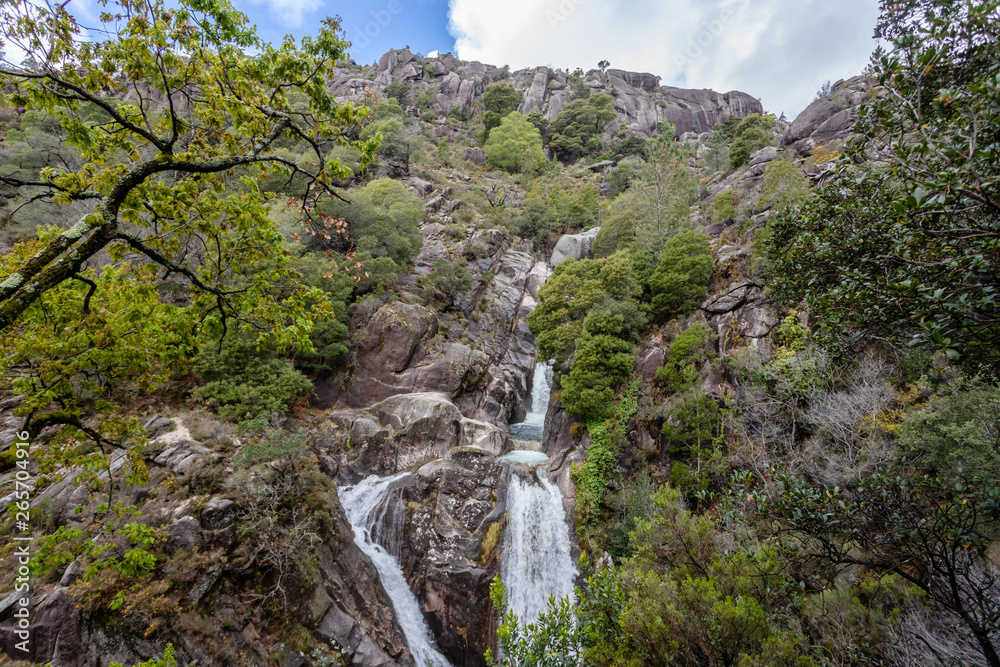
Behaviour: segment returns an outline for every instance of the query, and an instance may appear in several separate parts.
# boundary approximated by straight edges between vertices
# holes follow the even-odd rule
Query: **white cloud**
[[[267,7],[271,16],[286,28],[298,28],[302,26],[304,16],[313,13],[324,5],[324,0],[248,0],[255,5],[263,5]],[[236,1],[237,6],[242,3]]]
[[[450,29],[455,38],[458,57],[517,68],[542,65],[589,69],[605,58],[616,68],[650,72],[662,76],[663,84],[722,91],[741,90],[762,99],[765,109],[792,117],[803,109],[823,82],[860,74],[875,44],[872,38],[878,4],[870,0],[585,0],[506,0],[497,3],[480,0],[450,0]]]

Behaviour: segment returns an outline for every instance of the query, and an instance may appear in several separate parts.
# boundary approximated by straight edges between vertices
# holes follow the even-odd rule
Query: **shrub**
[[[385,87],[385,97],[391,99],[395,99],[400,106],[407,107],[412,103],[409,86],[405,83],[401,81],[394,81]]]
[[[763,174],[764,180],[763,190],[765,202],[777,212],[781,212],[789,208],[793,208],[807,201],[812,196],[808,180],[795,163],[787,160],[773,160],[768,165]]]
[[[684,331],[676,337],[670,347],[664,366],[656,370],[656,380],[663,382],[671,391],[683,391],[691,386],[697,379],[696,362],[703,356],[702,347],[708,342],[709,333],[705,325],[699,323]]]
[[[735,130],[733,140],[729,150],[730,165],[735,169],[745,164],[753,153],[765,147],[772,145],[774,141],[774,136],[771,131],[774,122],[771,118],[757,114],[751,114],[742,120]]]
[[[575,99],[565,105],[550,127],[550,136],[549,147],[557,158],[565,162],[574,160],[584,155],[596,152],[600,146],[599,136],[607,122],[615,118],[614,101],[610,96],[599,93],[585,99]]]
[[[262,414],[285,413],[297,397],[307,394],[312,388],[311,382],[288,361],[274,357],[272,351],[257,351],[256,340],[243,334],[229,334],[220,348],[211,344],[204,344],[194,364],[194,369],[206,382],[202,385],[191,390],[192,397],[214,410],[224,419],[237,421]]]
[[[1000,387],[993,386],[955,392],[950,396],[935,399],[927,406],[908,415],[902,422],[899,441],[901,449],[909,458],[916,459],[919,466],[931,474],[947,479],[958,478],[960,469],[978,474],[987,479],[1000,479]]]
[[[652,311],[660,315],[669,316],[680,316],[696,308],[707,293],[708,285],[714,266],[708,241],[702,233],[691,231],[683,231],[668,240],[660,257],[660,264],[651,277]]]
[[[713,203],[712,214],[712,220],[715,222],[730,222],[734,220],[736,215],[735,200],[735,192],[731,190],[727,190],[717,195]]]
[[[612,335],[605,333],[592,334],[588,331],[580,343],[569,374],[562,377],[560,385],[562,389],[561,400],[568,413],[580,416],[606,416],[614,396],[614,387],[622,383],[631,373],[634,357],[630,354],[632,345]],[[608,330],[609,317],[595,317],[587,322],[595,330]]]
[[[523,93],[517,90],[510,83],[502,82],[494,82],[485,87],[482,98],[483,110],[482,118],[484,126],[482,137],[483,144],[487,141],[492,130],[500,125],[505,117],[516,110],[523,100]]]
[[[510,173],[534,172],[544,167],[547,161],[542,150],[542,140],[537,128],[529,122],[519,113],[512,113],[503,119],[498,127],[492,130],[485,144],[488,165],[492,168],[501,169]]]

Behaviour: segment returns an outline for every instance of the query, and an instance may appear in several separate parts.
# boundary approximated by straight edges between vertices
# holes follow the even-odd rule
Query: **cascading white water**
[[[540,442],[543,435],[545,419],[548,408],[551,385],[552,366],[548,363],[536,363],[532,383],[531,407],[524,421],[510,426],[510,435],[513,440],[523,442]]]
[[[572,559],[569,532],[565,518],[561,491],[547,481],[547,472],[538,470],[540,485],[512,473],[507,495],[509,522],[505,535],[500,574],[508,595],[509,605],[522,624],[535,622],[539,614],[547,609],[549,596],[564,597],[573,595],[577,571]]]
[[[374,564],[379,574],[382,584],[392,603],[411,652],[418,666],[451,667],[449,661],[435,649],[431,634],[421,612],[418,601],[408,585],[397,559],[381,545],[388,544],[395,550],[400,542],[399,525],[395,519],[396,509],[390,496],[394,483],[410,474],[402,473],[393,476],[382,478],[372,475],[356,485],[340,488],[339,497],[348,519],[353,528],[355,542]]]
[[[500,574],[507,591],[510,607],[523,624],[535,622],[541,612],[546,611],[549,596],[561,597],[572,596],[577,572],[572,559],[569,531],[565,518],[561,490],[548,482],[546,470],[536,469],[540,484],[516,474],[511,475],[507,493],[508,526],[505,532]],[[501,457],[512,464],[538,467],[549,461],[547,456],[534,448],[540,448],[551,389],[551,364],[537,363],[534,374],[531,408],[524,422],[511,427],[510,436],[523,447]]]

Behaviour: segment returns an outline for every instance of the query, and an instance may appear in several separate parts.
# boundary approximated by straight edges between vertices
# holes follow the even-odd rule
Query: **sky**
[[[566,69],[590,69],[606,58],[614,68],[649,72],[662,77],[661,84],[690,88],[708,88],[723,92],[738,89],[762,100],[765,110],[792,118],[810,103],[823,83],[861,74],[875,45],[872,35],[878,12],[878,0],[313,0],[233,0],[238,9],[246,13],[264,38],[277,44],[287,34],[300,37],[314,33],[322,18],[339,14],[356,63],[373,63],[388,49],[409,46],[415,53],[450,52],[463,59],[520,68],[544,65]],[[73,7],[86,11],[95,0],[73,0]]]

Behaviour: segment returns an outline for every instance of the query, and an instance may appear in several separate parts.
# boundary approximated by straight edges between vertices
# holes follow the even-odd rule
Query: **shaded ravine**
[[[353,529],[355,542],[376,567],[383,586],[392,603],[409,648],[417,664],[421,666],[451,667],[450,662],[434,647],[434,641],[420,608],[417,598],[410,589],[397,559],[381,544],[388,544],[390,549],[397,549],[401,539],[396,529],[400,527],[398,521],[383,521],[389,513],[395,514],[395,508],[401,501],[391,493],[395,482],[407,477],[410,473],[401,473],[396,475],[382,478],[372,475],[354,486],[342,487],[339,492],[340,501]]]

